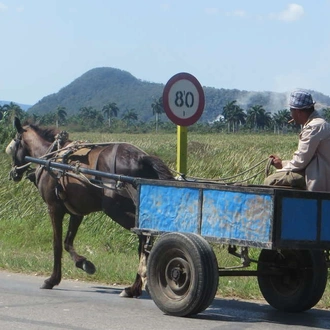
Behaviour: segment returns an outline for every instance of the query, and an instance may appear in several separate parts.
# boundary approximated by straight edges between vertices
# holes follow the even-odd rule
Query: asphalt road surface
[[[204,329],[235,330],[258,329],[263,330],[330,329],[330,311],[314,309],[304,313],[294,314],[281,313],[273,309],[267,304],[216,298],[213,303],[206,311],[191,318],[182,318],[164,315],[145,292],[140,299],[131,299],[118,297],[122,288],[106,286],[94,283],[63,280],[60,285],[52,290],[44,290],[38,289],[45,278],[4,272],[0,272],[0,330],[15,330],[19,329],[30,330],[48,330],[63,329],[67,330],[118,329],[151,330],[157,329],[166,330],[200,330]]]

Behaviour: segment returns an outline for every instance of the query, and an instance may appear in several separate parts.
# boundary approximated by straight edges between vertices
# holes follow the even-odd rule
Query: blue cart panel
[[[138,183],[138,204],[136,216],[136,229],[143,231],[158,232],[184,232],[200,234],[207,239],[230,244],[268,248],[321,248],[328,249],[330,245],[330,194],[324,193],[314,193],[289,189],[280,189],[272,187],[258,186],[229,186],[218,184],[164,181],[143,180]]]

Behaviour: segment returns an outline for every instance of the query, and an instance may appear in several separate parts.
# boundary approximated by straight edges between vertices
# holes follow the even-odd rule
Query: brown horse
[[[70,215],[68,230],[64,242],[65,249],[70,255],[76,266],[90,274],[95,273],[95,266],[83,256],[79,255],[74,249],[73,242],[84,216],[93,212],[102,211],[127,230],[135,226],[135,209],[136,187],[128,183],[124,183],[118,186],[114,180],[88,176],[65,172],[55,172],[46,166],[39,165],[30,177],[38,189],[47,206],[53,229],[53,248],[54,258],[53,271],[50,277],[45,280],[41,288],[46,289],[51,289],[61,281],[62,234],[62,223],[65,213]],[[127,176],[166,180],[172,180],[173,176],[167,166],[158,158],[147,154],[138,148],[128,143],[88,144],[80,145],[67,140],[65,134],[60,134],[52,129],[44,129],[35,125],[29,124],[22,126],[18,118],[15,118],[14,124],[17,131],[16,138],[7,146],[6,151],[13,158],[13,167],[10,175],[14,181],[20,181],[29,166],[24,156],[64,162],[95,170]],[[124,289],[121,296],[134,297],[141,295],[143,283],[145,279],[146,254],[144,250],[145,240],[140,234],[139,243],[140,267],[133,285]]]

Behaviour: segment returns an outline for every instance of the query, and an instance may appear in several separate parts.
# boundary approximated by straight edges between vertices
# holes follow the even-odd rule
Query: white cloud
[[[236,10],[232,12],[226,12],[226,16],[233,16],[240,17],[244,17],[246,16],[246,12],[243,10]]]
[[[8,8],[6,5],[0,2],[0,12],[6,11]]]
[[[273,14],[270,15],[271,18],[288,22],[296,21],[300,19],[304,14],[304,10],[302,6],[297,4],[289,4],[287,8],[283,11],[279,13]]]
[[[23,12],[24,11],[24,7],[22,6],[16,8],[17,12]]]

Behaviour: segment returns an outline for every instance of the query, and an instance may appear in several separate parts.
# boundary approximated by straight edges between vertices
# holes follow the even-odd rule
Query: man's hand
[[[274,155],[270,155],[269,158],[272,160],[271,163],[276,169],[282,169],[282,161],[278,156]]]

